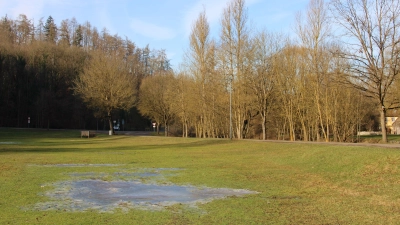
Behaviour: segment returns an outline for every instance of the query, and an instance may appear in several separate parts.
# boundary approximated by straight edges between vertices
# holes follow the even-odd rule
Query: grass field
[[[369,143],[381,143],[382,136],[380,135],[372,135],[370,136],[360,136],[360,142]],[[400,135],[395,135],[389,134],[387,135],[388,143],[400,143]],[[356,140],[357,138],[355,137],[354,139]]]
[[[100,135],[94,138],[80,138],[79,131],[59,131],[0,129],[0,224],[398,224],[400,220],[400,150],[374,147],[325,145],[297,143],[278,143],[255,141],[233,141],[218,139],[191,139],[156,137],[112,136]],[[45,193],[55,188],[50,184],[70,180],[73,173],[101,174],[100,180],[110,181],[121,178],[113,176],[116,172],[135,171],[154,168],[178,168],[173,171],[173,176],[167,176],[161,182],[202,187],[244,189],[259,192],[241,197],[229,197],[204,204],[198,204],[196,208],[181,204],[169,206],[162,210],[151,210],[131,209],[127,211],[117,209],[111,212],[100,212],[94,209],[82,211],[71,211],[60,208],[50,208],[46,210],[39,210],[34,207],[37,203],[50,201]],[[118,166],[95,166],[71,167],[53,166],[52,165],[91,165],[110,164]]]

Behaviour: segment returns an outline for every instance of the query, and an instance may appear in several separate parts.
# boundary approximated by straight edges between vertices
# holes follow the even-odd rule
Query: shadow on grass
[[[77,138],[78,131],[64,130],[51,131],[32,129],[34,130],[24,129],[6,129],[2,128],[0,131],[0,153],[28,153],[71,152],[83,152],[81,153],[94,152],[123,151],[145,151],[169,149],[172,150],[183,150],[191,148],[204,147],[230,143],[228,139],[176,139],[176,140],[160,137],[149,137],[148,144],[145,139],[140,139],[140,141],[136,141],[134,136],[117,135],[111,136],[103,134],[93,138]],[[130,142],[125,145],[124,141]]]
[[[128,150],[151,150],[174,149],[178,150],[179,149],[185,149],[203,147],[219,145],[230,143],[226,140],[198,140],[200,141],[196,141],[187,143],[181,143],[161,144],[148,144],[132,146],[131,145],[121,146],[112,147],[113,150],[121,150],[119,151]],[[97,148],[99,149],[103,149],[105,150],[110,148],[104,147],[101,148]]]

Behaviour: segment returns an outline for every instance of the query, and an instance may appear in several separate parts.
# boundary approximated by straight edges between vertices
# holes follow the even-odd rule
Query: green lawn
[[[233,141],[218,139],[186,139],[180,138],[113,136],[99,135],[94,138],[80,138],[80,131],[60,131],[0,129],[0,224],[398,224],[400,220],[400,151],[396,149],[388,149],[375,147],[326,145],[295,143],[276,143],[256,141]],[[167,207],[160,211],[132,209],[128,211],[116,210],[111,213],[92,210],[73,212],[64,209],[34,210],[33,205],[50,200],[44,193],[52,190],[52,183],[71,180],[71,173],[99,173],[107,180],[121,179],[111,176],[117,171],[136,171],[148,168],[180,168],[163,181],[181,185],[192,185],[201,187],[246,189],[260,193],[241,197],[231,197],[220,199],[204,204],[200,204],[195,208],[180,204]],[[66,167],[48,166],[56,164],[116,164],[119,166],[101,167]]]
[[[381,135],[369,135],[365,136],[359,136],[360,140],[360,142],[369,143],[381,143],[382,137]],[[389,134],[387,135],[388,143],[400,143],[400,135],[395,135]],[[355,140],[357,140],[357,137],[354,137]]]

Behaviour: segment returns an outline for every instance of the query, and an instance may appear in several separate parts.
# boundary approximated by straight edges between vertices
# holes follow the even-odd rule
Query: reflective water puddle
[[[96,173],[74,173],[70,176],[82,178],[80,180],[76,180],[60,182],[50,185],[55,188],[43,194],[51,199],[50,201],[37,204],[33,207],[37,210],[52,210],[75,211],[98,210],[102,212],[111,212],[117,209],[127,210],[131,209],[160,210],[175,204],[184,204],[190,207],[196,207],[197,204],[203,204],[211,201],[215,199],[225,198],[231,196],[240,196],[257,193],[257,192],[241,189],[215,188],[188,186],[181,186],[172,184],[164,185],[158,184],[150,181],[155,177],[164,177],[159,172],[160,170],[136,173],[114,173],[114,177],[127,176],[133,174],[132,177],[144,179],[144,182],[138,180],[124,181],[119,180],[105,181],[99,178],[92,178]]]

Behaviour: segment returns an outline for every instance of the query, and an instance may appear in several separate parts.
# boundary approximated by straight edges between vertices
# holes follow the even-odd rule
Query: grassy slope
[[[0,129],[0,224],[127,224],[131,223],[136,224],[397,224],[400,217],[400,180],[399,173],[400,155],[397,149],[366,147],[323,145],[295,143],[269,143],[253,141],[238,141],[153,137],[99,136],[91,139],[79,138],[79,131],[29,131],[10,129]],[[123,169],[148,168],[183,168],[173,177],[168,180],[178,184],[188,184],[202,186],[247,189],[261,193],[239,198],[233,197],[198,206],[203,211],[198,211],[179,205],[157,212],[134,210],[128,212],[100,213],[95,211],[79,212],[65,212],[61,210],[40,211],[24,210],[24,207],[40,202],[44,202],[48,199],[41,194],[52,187],[40,187],[44,184],[70,179],[69,172],[101,172],[110,173],[118,170],[122,167],[75,168],[41,167],[32,165],[55,164],[86,164],[124,164]],[[1,144],[1,142],[16,142],[16,144]]]

